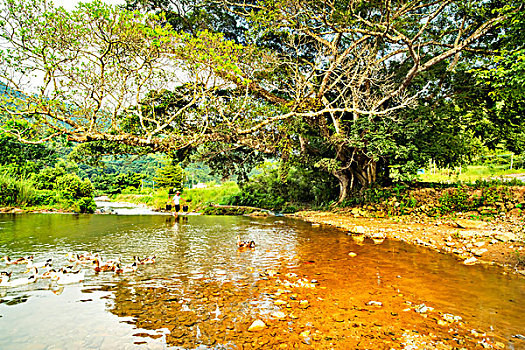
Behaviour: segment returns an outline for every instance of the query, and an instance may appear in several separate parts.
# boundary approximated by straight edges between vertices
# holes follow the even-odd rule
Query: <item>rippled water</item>
[[[138,296],[151,291],[165,290],[174,297],[165,299],[167,303],[175,300],[182,311],[191,307],[191,297],[207,288],[218,288],[226,284],[242,288],[261,278],[259,273],[268,269],[285,267],[298,273],[313,276],[334,293],[348,291],[373,295],[383,288],[396,288],[413,299],[421,301],[447,312],[462,316],[476,326],[493,330],[509,341],[512,335],[524,332],[525,318],[522,308],[525,300],[525,282],[517,276],[506,276],[494,267],[462,266],[452,257],[398,242],[386,241],[378,245],[371,241],[357,242],[343,232],[327,227],[314,227],[304,222],[283,218],[255,219],[244,217],[189,216],[176,218],[163,215],[84,215],[26,214],[24,215],[0,215],[0,256],[8,255],[12,257],[34,255],[37,262],[52,258],[55,266],[66,265],[66,253],[99,252],[105,259],[121,257],[124,262],[131,262],[133,256],[156,256],[156,264],[142,266],[136,274],[120,276],[109,273],[96,274],[87,269],[85,282],[60,288],[46,280],[40,280],[31,285],[17,288],[0,288],[0,349],[42,349],[53,348],[78,349],[166,348],[166,330],[139,322],[148,304],[155,301],[141,300],[142,309],[136,306]],[[237,234],[243,239],[258,242],[254,251],[238,252],[235,242]],[[0,270],[12,270],[14,275],[23,275],[23,266],[7,266],[0,262]],[[193,327],[192,337],[201,337],[203,332],[198,325]],[[357,259],[347,256],[350,251],[357,252]],[[155,304],[157,309],[165,307]]]

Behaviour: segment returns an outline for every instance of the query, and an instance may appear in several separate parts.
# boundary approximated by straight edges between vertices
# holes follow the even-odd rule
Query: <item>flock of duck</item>
[[[91,267],[95,273],[104,272],[112,272],[118,274],[122,274],[133,273],[137,271],[139,265],[151,264],[155,263],[155,256],[142,259],[136,256],[133,257],[133,262],[128,264],[123,264],[120,259],[113,259],[103,260],[99,253],[86,253],[79,254],[67,253],[67,266],[57,268],[53,267],[53,259],[51,258],[41,262],[34,262],[34,256],[23,257],[12,259],[8,256],[4,256],[1,260],[8,266],[13,265],[26,265],[27,269],[23,273],[28,275],[28,277],[20,277],[15,279],[11,279],[13,271],[0,271],[0,287],[17,287],[30,284],[35,282],[39,279],[49,279],[55,282],[59,285],[78,283],[85,279],[85,267]],[[238,249],[255,248],[255,241],[241,241],[239,236],[237,236],[237,245]]]
[[[16,265],[26,265],[27,269],[22,273],[28,277],[11,278],[14,271],[0,271],[0,287],[8,288],[17,287],[34,283],[39,279],[49,279],[55,282],[59,285],[78,283],[84,280],[86,268],[91,268],[95,273],[104,272],[112,272],[118,274],[135,273],[140,265],[151,264],[155,263],[155,256],[142,259],[138,257],[133,257],[133,262],[128,264],[123,264],[120,258],[114,259],[103,260],[99,253],[85,253],[79,254],[67,253],[67,265],[59,268],[53,267],[53,260],[51,258],[41,262],[34,262],[34,256],[23,257],[12,259],[8,256],[4,256],[2,259],[7,266]]]

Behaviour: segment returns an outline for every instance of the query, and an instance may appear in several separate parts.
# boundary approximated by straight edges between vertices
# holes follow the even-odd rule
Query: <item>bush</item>
[[[57,203],[57,192],[50,190],[36,190],[35,195],[31,204],[36,205],[49,205]]]
[[[245,185],[239,194],[231,195],[225,200],[226,204],[250,206],[279,211],[291,212],[296,211],[298,207],[311,206],[321,206],[325,203],[328,203],[337,196],[337,184],[334,178],[323,172],[297,167],[291,167],[285,172],[280,169],[263,169],[263,173],[252,178]]]
[[[92,197],[84,197],[79,199],[74,203],[73,208],[76,212],[85,213],[94,213],[97,207],[95,202]]]
[[[56,179],[57,181],[56,188],[63,193],[64,197],[68,198],[77,199],[85,197],[92,197],[94,191],[90,181],[87,179],[83,181],[77,175],[73,174],[66,174]]]

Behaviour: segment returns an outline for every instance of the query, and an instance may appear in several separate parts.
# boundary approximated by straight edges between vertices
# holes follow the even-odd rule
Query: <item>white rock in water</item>
[[[352,233],[357,234],[363,234],[367,231],[366,230],[363,226],[355,226],[351,231]]]
[[[368,305],[373,306],[382,306],[382,303],[378,301],[370,301],[366,304]]]
[[[472,249],[471,251],[474,255],[479,256],[483,256],[481,255],[488,251],[488,249],[484,248],[480,248],[482,249]]]
[[[248,331],[257,332],[255,331],[260,331],[266,328],[266,324],[262,321],[261,320],[257,320],[253,322],[249,328]]]
[[[426,306],[425,304],[420,304],[422,305],[415,306],[417,307],[413,310],[418,313],[423,314],[430,311],[434,310],[434,308]]]
[[[272,312],[271,316],[278,319],[282,319],[286,318],[286,314],[285,313],[281,311],[278,311],[273,313]]]
[[[443,314],[442,317],[445,320],[450,323],[457,322],[461,321],[463,319],[459,316],[455,316],[451,314]]]
[[[478,259],[474,257],[472,257],[467,259],[462,262],[466,265],[472,265],[476,263]]]

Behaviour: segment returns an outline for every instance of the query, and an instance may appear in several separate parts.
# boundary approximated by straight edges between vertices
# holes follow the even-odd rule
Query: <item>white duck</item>
[[[85,275],[85,271],[79,271],[70,273],[59,272],[57,273],[52,277],[57,283],[59,285],[71,284],[78,283],[84,280]]]
[[[27,267],[29,271],[32,268],[42,268],[46,267],[47,268],[52,266],[52,258],[51,258],[49,259],[48,259],[44,262],[34,263],[32,259],[27,263]]]
[[[115,271],[115,273],[133,273],[137,271],[138,267],[137,263],[135,262],[134,262],[131,264],[125,265],[121,267],[119,266],[121,265],[117,265],[117,267]]]
[[[30,276],[26,278],[26,277],[19,278],[12,280],[10,280],[10,278],[11,274],[3,273],[2,274],[1,278],[0,287],[16,287],[24,285],[27,285],[36,282],[38,270],[36,268],[32,268],[33,274]]]

